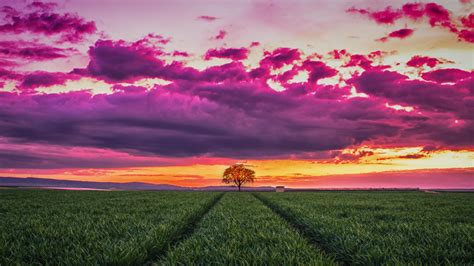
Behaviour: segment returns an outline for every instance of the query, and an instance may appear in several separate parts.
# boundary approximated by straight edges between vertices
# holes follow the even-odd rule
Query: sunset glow
[[[301,188],[374,188],[379,187],[474,188],[474,9],[472,1],[304,1],[202,1],[199,5],[190,0],[167,1],[69,1],[45,2],[3,0],[0,14],[0,177],[37,177],[72,180],[119,182],[142,182],[196,187],[221,185],[223,171],[231,164],[243,163],[257,172],[255,186],[285,186]]]

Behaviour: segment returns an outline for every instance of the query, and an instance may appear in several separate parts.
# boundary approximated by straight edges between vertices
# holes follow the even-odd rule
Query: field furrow
[[[249,193],[226,193],[220,201],[199,223],[193,235],[182,242],[174,248],[161,260],[156,263],[162,265],[189,265],[193,264],[204,265],[330,265],[335,264],[333,260],[309,244],[298,232]]]
[[[453,193],[431,194],[416,192],[340,192],[304,192],[300,193],[255,193],[256,196],[314,242],[318,244],[328,253],[334,256],[337,261],[347,264],[364,265],[379,265],[383,264],[396,265],[414,264],[419,265],[445,264],[470,265],[474,260],[474,195],[470,193]]]
[[[0,194],[0,259],[0,265],[30,264],[69,265],[95,265],[114,264],[125,265],[146,263],[164,253],[170,245],[182,237],[213,205],[222,193],[193,192],[115,192],[24,190],[2,190]]]

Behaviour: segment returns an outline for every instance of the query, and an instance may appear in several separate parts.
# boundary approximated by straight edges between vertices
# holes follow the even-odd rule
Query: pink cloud
[[[474,188],[474,182],[472,178],[474,171],[472,167],[465,169],[433,169],[423,170],[401,171],[384,172],[378,173],[356,174],[321,176],[298,176],[297,178],[281,177],[263,177],[261,182],[268,182],[272,184],[276,183],[292,187],[307,187],[328,188],[332,189],[337,188],[357,188],[361,189],[378,188],[408,188],[413,189],[417,188],[424,189],[451,189]]]
[[[397,20],[402,17],[401,11],[397,10],[393,10],[390,6],[385,9],[381,11],[372,11],[368,9],[360,9],[353,7],[347,10],[347,12],[353,13],[357,13],[368,16],[376,22],[376,23],[381,24],[392,24]]]
[[[408,17],[412,19],[417,20],[423,17],[425,13],[425,8],[424,4],[420,3],[407,3],[402,6],[402,10],[404,14]]]
[[[350,13],[358,13],[368,17],[373,20],[378,24],[392,24],[400,18],[406,18],[416,22],[420,22],[422,18],[426,18],[431,27],[439,27],[447,29],[451,32],[456,34],[461,41],[474,42],[473,34],[470,30],[472,27],[472,19],[471,14],[468,16],[457,18],[453,17],[450,11],[441,5],[434,3],[406,3],[400,9],[395,9],[390,6],[380,11],[373,11],[369,9],[351,8],[346,11]],[[395,35],[381,38],[380,41],[387,41],[389,37],[393,37],[404,38],[411,34],[408,29],[403,32],[402,30],[391,32]]]
[[[174,51],[172,54],[173,57],[179,56],[183,57],[187,57],[191,56],[188,52],[182,51]]]
[[[351,54],[345,54],[349,57],[349,61],[342,67],[358,67],[356,66],[363,68],[364,70],[377,69],[382,69],[387,68],[390,66],[380,65],[374,66],[372,60],[367,58],[369,57],[374,58],[378,56],[377,53],[372,53],[368,55],[369,56],[359,54],[355,54],[349,55]]]
[[[395,38],[404,39],[412,35],[414,31],[413,29],[404,28],[392,32],[388,34],[388,36],[378,39],[378,41],[385,42],[389,40],[391,38]]]
[[[474,31],[472,30],[461,30],[458,35],[459,39],[462,40],[472,43],[474,43]]]
[[[220,30],[217,35],[216,34],[213,38],[212,36],[212,39],[217,40],[223,40],[227,35],[227,31],[223,30]]]
[[[211,22],[217,20],[218,18],[214,16],[202,15],[200,16],[198,16],[197,19],[199,20],[208,21],[206,22]]]
[[[213,49],[209,49],[204,56],[205,61],[206,60],[210,60],[212,58],[228,58],[234,60],[242,60],[247,58],[249,52],[247,48],[241,47],[243,48],[227,48]]]
[[[60,14],[54,12],[55,4],[48,4],[36,2],[28,6],[34,10],[28,12],[23,12],[8,6],[3,7],[4,18],[3,16],[4,24],[0,24],[0,32],[7,33],[12,33],[16,34],[26,32],[37,34],[42,34],[46,36],[59,36],[61,41],[76,43],[81,41],[88,35],[95,34],[97,29],[94,21],[87,21],[75,14],[69,13]]]
[[[255,41],[251,43],[250,46],[251,47],[256,47],[260,45],[260,42]]]
[[[450,12],[442,6],[438,4],[434,3],[429,3],[425,5],[425,15],[429,18],[429,22],[431,26],[439,26],[446,27],[453,31],[456,31],[455,26],[451,24],[451,21]]]
[[[414,56],[405,64],[408,66],[419,68],[425,65],[432,68],[440,64],[444,62],[440,60],[439,59],[426,56]]]
[[[320,61],[315,61],[308,60],[304,61],[301,68],[307,70],[309,73],[308,83],[315,83],[320,79],[335,76],[338,72],[334,69],[328,66],[324,63]]]
[[[332,51],[329,54],[335,59],[340,59],[345,56],[347,55],[347,51],[345,49],[339,50],[336,49]]]
[[[414,31],[414,30],[406,28],[402,28],[404,29],[401,29],[391,32],[388,36],[392,38],[400,38],[402,39],[412,35]]]
[[[260,62],[261,66],[266,66],[274,68],[280,68],[287,64],[291,64],[295,61],[300,59],[301,55],[301,52],[297,49],[285,48],[278,48],[271,52],[267,51],[264,52],[264,57]]]
[[[474,28],[474,13],[472,13],[467,16],[462,17],[461,20],[462,23],[464,27],[470,28]]]

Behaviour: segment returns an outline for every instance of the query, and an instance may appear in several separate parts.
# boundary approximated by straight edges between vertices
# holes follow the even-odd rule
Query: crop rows
[[[338,261],[346,264],[369,265],[388,264],[392,265],[421,264],[459,264],[464,265],[471,264],[474,260],[474,207],[472,194],[443,193],[439,194],[388,192],[373,192],[369,193],[357,192],[331,192],[325,193],[304,192],[300,193],[259,193],[255,195],[291,223]]]
[[[226,193],[219,203],[207,214],[199,224],[194,234],[175,248],[171,249],[167,256],[158,264],[169,265],[189,265],[193,264],[204,265],[333,265],[334,261],[312,246],[282,219],[249,193]]]
[[[167,249],[168,245],[180,237],[194,221],[199,219],[215,202],[220,193],[166,192],[105,192],[26,190],[2,190],[0,196],[0,265],[31,264],[67,265],[142,264],[159,256]]]
[[[369,265],[443,264],[470,265],[474,260],[474,194],[448,193],[432,194],[413,192],[305,192],[279,193],[149,192],[103,192],[81,191],[17,190],[5,189],[0,191],[0,265],[37,264],[58,265],[134,265],[154,263],[160,265],[329,265],[336,264]]]

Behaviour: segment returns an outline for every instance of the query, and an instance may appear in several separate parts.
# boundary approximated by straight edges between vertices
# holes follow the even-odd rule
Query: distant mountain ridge
[[[25,187],[48,188],[76,188],[108,190],[164,190],[181,191],[188,190],[211,191],[232,191],[238,189],[230,186],[219,186],[197,187],[185,187],[167,184],[155,184],[139,182],[120,183],[112,182],[79,181],[53,179],[29,177],[25,178],[7,177],[0,177],[0,186],[9,187]],[[247,187],[242,190],[273,190],[273,187]]]
[[[166,184],[154,184],[138,182],[121,183],[109,182],[78,181],[41,178],[27,177],[29,178],[1,177],[0,178],[0,186],[25,187],[44,187],[59,188],[63,187],[72,188],[86,188],[93,189],[122,190],[189,190],[189,188]]]

